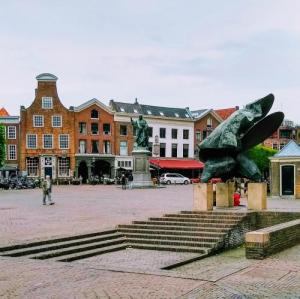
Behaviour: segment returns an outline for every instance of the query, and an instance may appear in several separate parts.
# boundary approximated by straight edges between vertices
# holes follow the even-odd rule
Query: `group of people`
[[[125,191],[128,184],[128,188],[131,189],[133,188],[133,177],[132,173],[129,173],[127,177],[126,177],[125,173],[122,173],[121,177],[121,181],[122,189]]]

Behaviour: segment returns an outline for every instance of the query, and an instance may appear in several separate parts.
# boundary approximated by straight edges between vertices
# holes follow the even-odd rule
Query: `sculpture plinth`
[[[149,156],[151,155],[150,151],[146,148],[137,148],[132,151],[133,161],[133,187],[135,188],[152,187],[153,185],[151,178],[149,160]]]
[[[193,189],[193,211],[209,211],[213,210],[213,185],[209,183],[197,183],[199,184],[194,184]]]
[[[216,186],[216,207],[219,208],[224,208],[233,207],[233,199],[234,187],[234,183],[232,182],[228,182],[226,183],[217,183]]]
[[[267,209],[267,184],[265,183],[248,183],[248,209],[257,210],[262,210]]]

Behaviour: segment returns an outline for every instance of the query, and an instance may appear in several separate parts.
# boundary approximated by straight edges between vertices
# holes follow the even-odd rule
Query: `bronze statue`
[[[133,127],[136,131],[136,141],[137,147],[148,148],[149,140],[148,124],[147,123],[144,119],[142,115],[140,115],[138,119],[139,120],[134,121],[131,117],[131,123]]]
[[[266,116],[272,107],[274,100],[274,96],[270,93],[268,96],[246,105],[245,108],[236,111],[227,119],[218,126],[203,142],[198,145],[199,149],[199,159],[206,163],[201,178],[201,182],[207,182],[214,177],[220,177],[225,181],[235,176],[239,176],[248,178],[254,181],[260,181],[262,176],[257,166],[247,155],[247,150],[263,141],[271,135],[280,125],[284,118],[283,112],[276,112]]]

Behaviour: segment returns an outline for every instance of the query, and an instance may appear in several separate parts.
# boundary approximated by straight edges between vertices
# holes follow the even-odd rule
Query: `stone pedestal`
[[[209,211],[213,210],[213,185],[208,183],[199,183],[193,185],[193,211]]]
[[[153,183],[151,179],[149,160],[150,153],[147,149],[141,148],[137,149],[134,149],[132,153],[133,159],[133,187],[135,188],[152,187]]]
[[[265,183],[248,183],[248,209],[257,210],[262,210],[267,209],[267,184]]]
[[[234,189],[234,182],[228,182],[226,183],[217,183],[216,186],[216,207],[220,208],[224,208],[233,207],[234,203],[233,199]]]

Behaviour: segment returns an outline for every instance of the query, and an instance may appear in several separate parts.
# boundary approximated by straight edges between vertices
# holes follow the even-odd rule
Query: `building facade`
[[[79,106],[74,108],[75,114],[75,146],[76,152],[75,156],[76,170],[76,177],[82,177],[84,183],[91,175],[95,176],[104,177],[102,176],[114,177],[115,173],[115,128],[114,115],[110,108],[105,105],[95,98]]]
[[[75,153],[74,130],[74,108],[67,109],[63,105],[58,96],[56,83],[57,77],[51,74],[45,73],[36,77],[38,84],[35,94],[35,98],[32,104],[27,108],[21,106],[20,119],[20,132],[21,136],[20,143],[20,170],[30,177],[44,177],[49,174],[53,179],[70,179],[73,175],[75,167]]]
[[[20,150],[19,146],[20,134],[19,124],[20,120],[18,116],[9,116],[7,112],[5,116],[0,116],[0,124],[4,126],[5,134],[6,160],[5,158],[4,164],[2,168],[0,168],[0,177],[4,177],[7,178],[13,175],[17,175],[19,170],[19,158]]]

